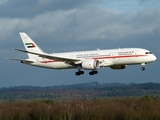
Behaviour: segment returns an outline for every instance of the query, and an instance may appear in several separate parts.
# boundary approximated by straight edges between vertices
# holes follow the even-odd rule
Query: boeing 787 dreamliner
[[[27,53],[28,55],[28,59],[24,59],[10,58],[9,59],[13,60],[17,60],[21,62],[22,63],[33,66],[52,69],[70,69],[74,68],[78,70],[74,74],[78,76],[84,74],[83,68],[85,70],[90,70],[89,75],[93,75],[98,73],[98,69],[104,67],[109,67],[112,69],[124,69],[129,65],[133,65],[140,64],[141,66],[141,70],[145,70],[145,65],[156,60],[156,56],[150,51],[145,49],[139,48],[130,48],[110,49],[100,50],[100,49],[88,51],[70,52],[48,54],[42,51],[40,47],[25,33],[21,32],[20,31],[20,35],[25,48],[25,50],[17,49],[13,49],[15,50]]]

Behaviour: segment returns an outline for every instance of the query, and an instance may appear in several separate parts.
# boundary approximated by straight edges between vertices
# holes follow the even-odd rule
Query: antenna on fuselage
[[[98,51],[101,49],[97,48]]]

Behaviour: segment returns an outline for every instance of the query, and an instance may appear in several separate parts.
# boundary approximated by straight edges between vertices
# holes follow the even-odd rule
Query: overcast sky
[[[0,67],[0,87],[5,87],[26,85],[39,86],[45,86],[64,85],[97,81],[101,83],[110,83],[114,82],[125,83],[137,83],[154,82],[159,83],[160,73],[159,61],[160,53],[160,0],[78,0],[36,0],[32,1],[28,0],[0,0],[0,60],[1,58]],[[124,70],[118,70],[118,71],[107,68],[99,69],[99,74],[92,76],[87,75],[89,71],[85,71],[85,74],[81,76],[75,76],[76,69],[72,70],[53,70],[34,67],[22,64],[16,61],[5,60],[8,58],[27,58],[26,54],[12,50],[12,48],[18,48],[25,49],[19,36],[19,32],[26,32],[46,53],[69,51],[89,50],[93,50],[97,48],[102,49],[118,48],[119,47],[138,47],[147,49],[153,52],[158,58],[156,62],[151,63],[146,66],[146,70],[142,72],[140,69],[141,65],[129,66]]]

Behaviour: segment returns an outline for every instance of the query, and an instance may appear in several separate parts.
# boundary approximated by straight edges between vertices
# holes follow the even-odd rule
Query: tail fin
[[[36,43],[25,33],[21,32],[19,33],[22,40],[25,48],[27,51],[39,53],[44,53],[40,48],[37,44],[36,46]],[[27,53],[29,58],[34,59],[41,59],[36,55],[32,55],[34,54]]]

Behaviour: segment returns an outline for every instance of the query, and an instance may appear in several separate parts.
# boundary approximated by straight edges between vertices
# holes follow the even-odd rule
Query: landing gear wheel
[[[79,70],[80,74],[84,74],[84,71],[80,71]]]
[[[94,75],[93,71],[91,71],[90,70],[89,75]]]
[[[75,75],[78,76],[81,74],[79,72],[75,72]]]
[[[85,73],[83,72],[85,71],[79,71],[74,73],[76,74],[74,75],[78,76]]]
[[[141,67],[141,70],[144,71],[145,69],[145,67]]]
[[[98,71],[93,71],[94,74],[98,74]]]
[[[90,71],[89,74],[90,75],[98,74],[98,71]]]

